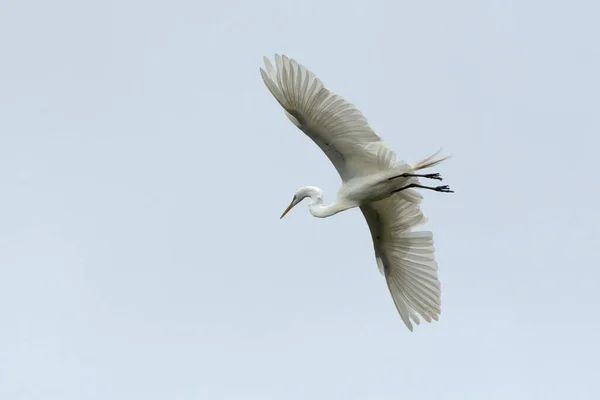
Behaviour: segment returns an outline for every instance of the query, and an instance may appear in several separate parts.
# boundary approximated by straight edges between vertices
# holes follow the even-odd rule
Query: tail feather
[[[450,158],[452,156],[448,156],[441,158],[436,158],[440,153],[443,150],[441,149],[437,151],[437,152],[430,156],[412,165],[413,171],[429,168],[439,164],[440,163]]]

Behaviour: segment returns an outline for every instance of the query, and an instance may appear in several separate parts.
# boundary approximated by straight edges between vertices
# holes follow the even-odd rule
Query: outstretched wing
[[[411,331],[413,330],[412,322],[419,324],[419,315],[428,322],[438,319],[441,309],[441,293],[434,253],[433,237],[431,232],[411,232],[412,229],[426,221],[419,207],[420,200],[415,201],[415,197],[411,195],[407,196],[400,192],[383,200],[360,207],[368,223],[374,244],[376,258],[380,271],[384,276],[396,307],[402,320]]]
[[[275,70],[268,58],[264,58],[266,70],[261,67],[260,71],[266,86],[284,109],[288,118],[320,147],[331,161],[344,181],[360,176],[368,175],[379,171],[377,164],[377,153],[383,148],[391,152],[369,126],[367,120],[356,107],[341,97],[329,91],[313,73],[292,59],[275,54]]]

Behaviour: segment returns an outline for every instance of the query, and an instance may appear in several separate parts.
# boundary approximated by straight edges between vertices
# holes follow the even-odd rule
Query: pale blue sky
[[[4,0],[0,12],[0,271],[0,395],[1,399],[262,399],[597,399],[600,356],[598,310],[600,223],[596,167],[600,127],[600,4],[595,1],[302,1],[78,1]],[[443,298],[441,321],[408,331],[399,318],[374,260],[370,235],[361,213],[355,209],[324,220],[312,218],[303,203],[280,222],[279,216],[299,186],[317,185],[332,199],[341,181],[321,151],[288,121],[259,76],[263,55],[286,53],[314,71],[332,90],[357,105],[401,159],[416,160],[442,147],[455,157],[438,168],[457,194],[426,193],[423,207],[435,236]]]

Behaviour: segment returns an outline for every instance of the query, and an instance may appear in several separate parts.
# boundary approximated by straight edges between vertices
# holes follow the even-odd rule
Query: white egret
[[[337,170],[343,182],[334,202],[324,206],[322,190],[313,186],[302,187],[296,192],[281,218],[304,199],[310,197],[309,210],[313,216],[323,218],[358,206],[364,215],[371,232],[378,268],[385,278],[393,300],[401,318],[409,330],[413,331],[413,323],[420,324],[419,315],[428,322],[438,319],[441,310],[440,289],[435,258],[432,233],[427,231],[415,232],[411,230],[426,221],[419,207],[422,197],[415,189],[420,188],[443,192],[451,192],[448,186],[426,186],[420,184],[418,178],[442,179],[438,173],[422,174],[416,172],[436,165],[445,160],[434,155],[416,163],[396,162],[395,155],[370,128],[366,119],[355,106],[328,90],[313,73],[292,59],[275,54],[275,69],[269,59],[264,57],[265,69],[260,68],[260,72],[267,87],[285,111],[288,118],[323,150]]]

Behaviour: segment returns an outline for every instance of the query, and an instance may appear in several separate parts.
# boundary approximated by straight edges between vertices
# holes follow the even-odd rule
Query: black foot
[[[434,179],[442,181],[443,180],[439,173],[433,173],[431,174],[427,174],[423,175],[423,177],[431,179]]]
[[[419,178],[420,177],[424,178],[440,180],[441,181],[443,180],[440,174],[439,173],[423,174],[419,174],[405,173],[400,175],[388,178],[388,180],[391,180],[399,178],[406,178],[415,177]]]
[[[413,183],[400,188],[395,190],[390,193],[391,194],[395,193],[411,188],[419,188],[431,190],[446,193],[454,193],[450,188],[448,185],[439,186],[435,187],[427,186],[420,185],[420,184]]]
[[[453,193],[455,192],[449,189],[451,188],[447,185],[443,185],[445,186],[438,186],[433,189],[436,191],[446,193]]]

